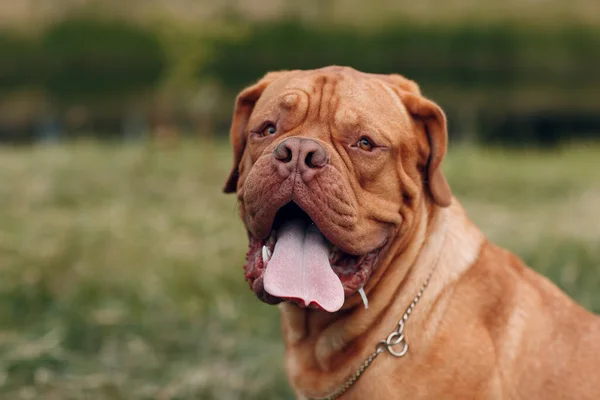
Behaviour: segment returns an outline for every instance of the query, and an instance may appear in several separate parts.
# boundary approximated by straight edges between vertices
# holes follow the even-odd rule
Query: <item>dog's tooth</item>
[[[363,287],[361,287],[358,291],[362,299],[365,309],[368,309],[369,307],[369,305],[367,297]]]
[[[267,263],[267,262],[269,258],[269,254],[268,256],[269,248],[268,250],[267,246],[263,246],[262,249],[262,257],[263,263]]]
[[[274,245],[276,241],[276,235],[275,231],[272,231],[272,232],[268,239],[267,238],[267,243],[270,247]]]
[[[268,259],[270,259],[272,255],[272,253],[271,249],[267,247],[267,255]]]
[[[338,248],[336,246],[332,246],[329,252],[329,254],[328,256],[331,261],[336,261],[335,258],[336,255],[338,251]]]

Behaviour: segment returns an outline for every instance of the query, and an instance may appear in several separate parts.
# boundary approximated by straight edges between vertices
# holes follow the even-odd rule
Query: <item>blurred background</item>
[[[242,266],[247,243],[233,197],[220,193],[232,160],[226,137],[236,92],[271,70],[345,64],[367,72],[400,73],[419,82],[425,95],[442,105],[449,118],[451,148],[444,168],[455,193],[475,221],[491,239],[515,252],[590,310],[600,313],[600,3],[596,0],[505,0],[497,3],[474,0],[369,0],[251,0],[0,0],[0,399],[291,399],[282,366],[283,355],[277,309],[256,301],[243,279]]]

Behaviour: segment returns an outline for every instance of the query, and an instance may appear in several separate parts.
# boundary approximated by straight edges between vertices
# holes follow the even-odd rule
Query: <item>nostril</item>
[[[284,163],[289,163],[292,159],[292,152],[290,148],[288,147],[286,143],[280,143],[275,149],[273,153],[275,158],[280,161]]]
[[[311,153],[308,153],[305,159],[305,163],[308,167],[312,168],[315,166],[312,164],[312,160],[314,152],[309,152]]]
[[[325,151],[318,149],[320,150],[313,151],[308,153],[305,159],[305,164],[310,168],[319,168],[324,166],[328,161]]]

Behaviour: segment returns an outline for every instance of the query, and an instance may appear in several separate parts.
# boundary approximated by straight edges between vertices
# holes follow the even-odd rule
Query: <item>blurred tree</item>
[[[76,18],[63,21],[51,27],[43,36],[41,46],[45,64],[42,68],[44,72],[43,79],[44,86],[49,93],[56,98],[67,101],[103,97],[113,97],[136,93],[154,87],[161,76],[165,62],[162,48],[156,36],[151,32],[125,22],[103,20],[88,18]]]
[[[36,49],[32,42],[9,33],[0,33],[0,93],[21,89],[25,86],[35,84],[39,77],[34,72],[39,60],[36,53]]]
[[[150,94],[155,91],[162,76],[166,62],[163,49],[156,33],[125,21],[83,16],[76,16],[59,22],[44,32],[39,43],[39,52],[43,61],[38,67],[41,77],[41,85],[50,98],[58,105],[59,121],[63,120],[72,131],[111,131],[113,134],[121,130],[125,136],[139,135],[143,132],[132,133],[131,128],[146,126],[145,122],[132,121],[140,118],[139,109],[141,104],[152,102]],[[91,114],[88,109],[94,110]]]

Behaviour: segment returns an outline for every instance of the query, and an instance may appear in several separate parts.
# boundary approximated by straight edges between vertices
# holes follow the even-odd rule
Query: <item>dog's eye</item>
[[[366,151],[370,151],[373,149],[373,145],[369,139],[365,137],[362,137],[357,143],[357,147],[358,147],[362,150]]]
[[[261,132],[262,136],[266,136],[273,135],[278,132],[276,126],[270,123],[263,128]]]

